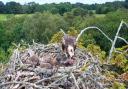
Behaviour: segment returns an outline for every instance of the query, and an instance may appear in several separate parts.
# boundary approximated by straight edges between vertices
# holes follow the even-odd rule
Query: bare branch
[[[122,21],[126,26],[128,29],[128,24],[126,22]]]
[[[128,28],[128,25],[122,20],[119,26],[116,34],[113,42],[112,41],[112,45],[109,53],[109,58],[108,63],[112,57],[112,53],[114,49],[116,42],[118,38],[124,41],[124,43],[125,41],[127,45],[128,43],[124,38],[118,36],[122,26],[123,26],[124,23]]]
[[[128,44],[128,41],[123,38],[118,36],[118,38],[122,40],[127,44]]]
[[[110,39],[102,30],[97,27],[93,26],[95,27],[88,27],[84,29],[80,32],[80,35],[79,33],[76,39],[76,43],[77,42],[83,33],[84,32],[90,29],[95,29],[100,31],[112,44],[113,40]]]
[[[63,29],[60,29],[61,32],[65,35],[66,34]]]

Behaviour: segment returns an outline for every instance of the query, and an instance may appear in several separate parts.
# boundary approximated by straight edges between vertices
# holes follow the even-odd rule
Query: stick
[[[78,89],[80,89],[78,85],[75,77],[73,73],[71,71],[71,75],[77,88]]]
[[[53,78],[62,77],[60,76],[53,76],[51,77],[45,78],[40,80],[35,83],[35,84],[39,84],[39,83],[44,81],[47,80],[51,80]]]
[[[12,84],[23,84],[32,86],[39,89],[42,89],[42,87],[40,87],[33,83],[25,82],[20,82],[14,81],[12,82],[8,82],[1,84],[0,83],[0,87]]]
[[[69,76],[67,75],[66,75],[61,78],[55,81],[49,85],[44,88],[47,89],[53,85],[57,82]]]

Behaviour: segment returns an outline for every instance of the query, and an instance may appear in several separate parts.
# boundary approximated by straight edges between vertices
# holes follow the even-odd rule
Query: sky
[[[18,2],[22,4],[28,3],[29,2],[33,2],[33,1],[40,4],[49,3],[54,3],[67,2],[75,3],[78,2],[86,4],[91,4],[98,3],[102,3],[116,1],[125,1],[123,0],[0,0],[1,1],[5,3],[8,2],[13,1]]]

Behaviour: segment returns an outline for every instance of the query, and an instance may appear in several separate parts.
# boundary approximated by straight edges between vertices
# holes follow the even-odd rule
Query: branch
[[[53,85],[57,82],[69,76],[67,75],[66,75],[61,78],[55,81],[49,85],[44,88],[47,89]]]
[[[126,26],[128,29],[128,24],[126,22],[122,21]]]
[[[118,36],[118,38],[122,40],[127,44],[128,44],[128,41],[123,38]]]
[[[122,40],[127,44],[128,44],[128,42],[123,38],[118,36],[119,32],[120,32],[121,28],[123,25],[124,23],[128,28],[128,24],[126,23],[122,20],[119,26],[116,34],[113,42],[112,41],[112,45],[109,53],[109,62],[112,56],[112,53],[114,49],[117,39],[118,38]]]
[[[83,33],[84,32],[88,30],[89,29],[95,29],[100,31],[112,44],[113,40],[110,39],[102,30],[97,27],[93,26],[94,27],[88,27],[82,30],[81,29],[80,35],[79,33],[76,39],[76,43],[78,41],[80,37]]]
[[[74,81],[75,85],[77,88],[78,89],[80,89],[77,82],[75,77],[73,73],[71,71],[71,75]]]
[[[46,80],[50,80],[54,78],[63,77],[61,76],[51,76],[53,77],[44,78],[36,82],[35,84],[38,84]]]
[[[8,82],[1,84],[0,83],[0,87],[12,84],[20,84],[29,85],[39,89],[41,89],[43,88],[36,85],[34,83],[24,82],[20,82],[14,81],[12,82]]]
[[[65,35],[66,34],[63,29],[60,29],[61,32]]]

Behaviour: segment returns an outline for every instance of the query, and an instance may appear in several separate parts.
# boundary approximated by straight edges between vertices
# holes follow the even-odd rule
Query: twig
[[[55,81],[49,85],[44,88],[47,89],[53,85],[57,82],[67,77],[68,77],[68,75],[64,75],[63,77]]]
[[[78,89],[80,89],[78,85],[75,77],[73,73],[71,71],[71,75],[77,88]]]
[[[22,82],[15,81],[11,82],[8,82],[0,84],[0,87],[12,84],[23,84],[32,86],[39,89],[42,89],[42,87],[35,85],[37,84],[26,82]]]
[[[51,80],[51,79],[60,77],[62,76],[51,76],[53,77],[44,78],[36,82],[35,83],[35,84],[39,84],[39,83],[44,81],[47,80]]]

